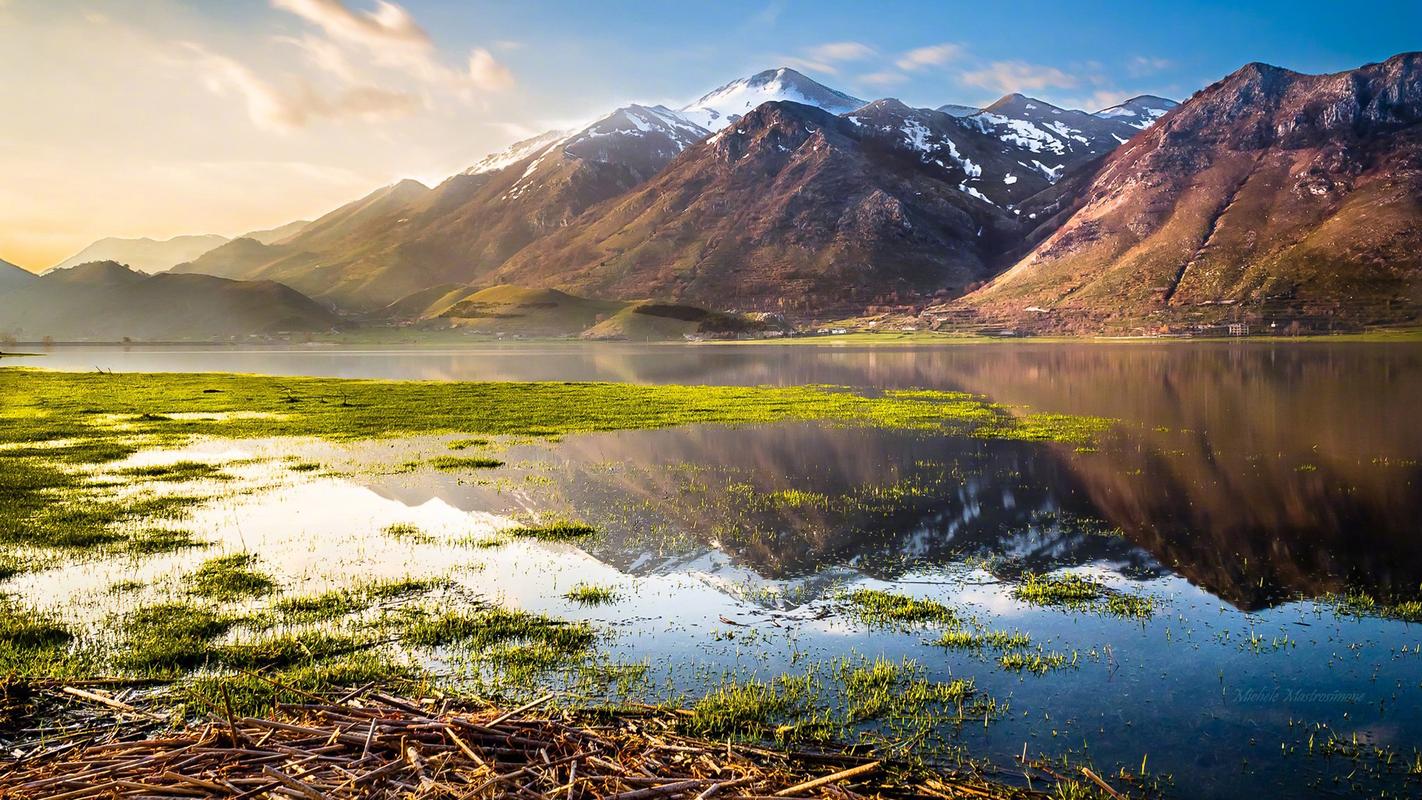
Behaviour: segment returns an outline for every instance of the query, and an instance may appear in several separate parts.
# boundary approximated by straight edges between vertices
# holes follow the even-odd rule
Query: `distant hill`
[[[491,334],[533,337],[573,337],[641,341],[679,340],[686,336],[717,338],[744,332],[763,332],[780,327],[760,319],[718,313],[695,307],[661,304],[644,301],[604,301],[575,296],[556,290],[502,285],[481,289],[465,286],[446,285],[425,290],[393,303],[379,314],[384,320],[419,324],[431,328],[451,327]]]
[[[288,287],[269,281],[239,282],[205,275],[145,274],[110,260],[51,271],[0,295],[0,332],[26,339],[116,341],[127,337],[137,340],[199,340],[328,330],[340,324],[340,319],[329,310]]]
[[[269,245],[278,243],[299,233],[312,223],[308,220],[298,220],[274,228],[249,232],[238,238],[246,238],[255,240],[263,244]]]
[[[1277,322],[1343,320],[1359,324],[1416,320],[1422,312],[1422,53],[1409,53],[1339,74],[1307,75],[1263,64],[1250,64],[1192,97],[1079,178],[1066,181],[1034,200],[1041,226],[1029,236],[1035,246],[1013,267],[958,305],[988,313],[1030,320],[1033,327],[1099,327],[1105,319],[1136,319],[1147,325],[1233,319]]]
[[[0,259],[0,291],[7,291],[21,287],[38,278],[34,274],[22,268]]]
[[[79,252],[55,265],[50,269],[63,269],[82,264],[99,261],[115,261],[145,272],[161,272],[183,262],[191,260],[227,241],[225,237],[210,234],[177,236],[167,240],[111,238],[100,239]]]

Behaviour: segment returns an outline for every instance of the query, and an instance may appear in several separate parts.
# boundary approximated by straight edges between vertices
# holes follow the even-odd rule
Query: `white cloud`
[[[821,61],[793,56],[782,56],[778,59],[785,66],[832,75],[839,75],[839,70],[831,64]]]
[[[1101,110],[1117,105],[1133,96],[1132,93],[1117,89],[1100,89],[1085,97],[1075,99],[1068,101],[1070,106],[1090,112]]]
[[[1128,61],[1126,67],[1128,74],[1133,77],[1143,77],[1160,72],[1172,66],[1173,62],[1168,59],[1158,57],[1136,56]]]
[[[942,43],[910,50],[904,53],[895,62],[898,67],[903,70],[919,70],[935,66],[939,66],[958,59],[964,54],[965,50],[961,45],[950,43]]]
[[[373,86],[348,86],[326,95],[304,82],[287,89],[278,87],[260,76],[248,66],[232,58],[211,52],[196,44],[189,43],[184,46],[196,56],[196,63],[203,72],[204,82],[210,90],[221,94],[234,93],[242,98],[249,116],[258,127],[277,132],[288,132],[304,128],[316,119],[347,119],[381,120],[405,115],[419,107],[419,101],[409,94]]]
[[[376,66],[397,70],[415,80],[461,92],[473,88],[495,91],[506,89],[515,84],[512,72],[481,47],[470,52],[467,69],[457,69],[442,64],[433,41],[426,32],[403,7],[386,0],[377,0],[375,11],[363,12],[353,11],[341,0],[270,0],[273,7],[291,13],[320,28],[330,39],[324,40],[309,36],[303,38],[303,46],[318,65],[334,74],[350,71],[340,45],[361,48]]]
[[[875,54],[875,49],[863,43],[851,41],[843,41],[822,44],[811,47],[806,50],[806,55],[810,60],[827,63],[862,60]]]
[[[275,8],[288,11],[320,27],[331,37],[377,49],[392,46],[425,48],[433,45],[428,35],[402,6],[382,0],[377,0],[377,9],[372,12],[355,12],[347,8],[341,0],[270,0]]]
[[[470,80],[479,88],[489,91],[501,91],[511,88],[514,84],[514,76],[509,69],[497,61],[489,51],[479,48],[471,52],[468,72]]]
[[[908,80],[908,76],[902,73],[891,70],[886,70],[860,75],[857,80],[861,84],[878,87],[886,87],[900,84]]]
[[[1073,88],[1079,85],[1079,79],[1057,68],[1018,61],[997,61],[984,68],[966,71],[960,74],[959,78],[964,85],[1007,93],[1028,90],[1040,90],[1050,88]]]

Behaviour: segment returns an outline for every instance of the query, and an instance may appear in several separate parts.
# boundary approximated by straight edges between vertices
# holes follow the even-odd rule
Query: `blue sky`
[[[1014,90],[1065,106],[1096,110],[1138,93],[1182,98],[1255,59],[1307,72],[1339,71],[1422,47],[1422,2],[1035,2],[853,2],[846,0],[615,1],[521,0],[0,0],[0,175],[0,258],[40,270],[103,236],[164,238],[187,233],[237,234],[313,217],[402,177],[434,183],[520,138],[589,121],[628,101],[684,104],[729,81],[769,67],[790,66],[866,100],[892,96],[914,105],[983,104]]]
[[[1422,46],[1422,2],[1011,2],[852,2],[845,0],[698,3],[636,2],[573,3],[536,0],[518,3],[484,4],[472,11],[470,3],[410,2],[451,45],[464,36],[527,42],[526,50],[508,54],[508,61],[528,76],[528,84],[558,94],[679,99],[738,75],[796,58],[824,63],[836,72],[795,65],[814,77],[865,97],[888,94],[920,106],[952,101],[976,103],[994,99],[1004,85],[962,78],[1006,61],[1059,70],[1061,75],[1032,76],[1039,82],[1027,92],[1061,103],[1084,102],[1100,92],[1159,93],[1181,98],[1250,61],[1264,61],[1308,72],[1341,70]],[[958,58],[912,71],[894,68],[893,58],[911,49],[947,43],[961,47]],[[810,56],[819,45],[856,42],[875,52],[861,58],[827,61]],[[878,73],[881,82],[863,80]]]

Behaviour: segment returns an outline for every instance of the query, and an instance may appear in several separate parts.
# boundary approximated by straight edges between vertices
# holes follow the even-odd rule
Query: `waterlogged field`
[[[1326,793],[1413,796],[1422,785],[1422,559],[1418,434],[1398,421],[1422,386],[1416,346],[1333,348],[740,348],[492,348],[477,355],[322,351],[268,355],[213,352],[56,353],[0,372],[0,672],[31,681],[131,678],[155,710],[200,717],[229,702],[242,714],[334,687],[380,682],[407,692],[452,691],[520,702],[554,691],[565,705],[667,704],[682,708],[688,732],[784,744],[861,740],[891,754],[933,762],[1043,758],[1067,771],[1088,763],[1117,786],[1183,797]],[[463,380],[383,381],[221,374],[224,357],[232,370]],[[0,723],[9,742],[37,735],[32,715]],[[42,371],[65,360],[92,360],[114,374]],[[552,373],[599,382],[549,384]]]

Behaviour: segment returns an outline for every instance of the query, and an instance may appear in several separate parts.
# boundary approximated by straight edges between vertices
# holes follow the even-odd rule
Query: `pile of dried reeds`
[[[549,698],[507,712],[455,708],[447,701],[409,701],[366,689],[323,701],[279,707],[273,718],[220,718],[175,732],[109,725],[89,739],[72,736],[63,744],[41,746],[0,767],[0,798],[166,798],[441,798],[523,797],[531,799],[669,800],[673,798],[824,797],[1041,797],[1045,794],[992,782],[977,773],[914,777],[877,759],[843,752],[781,752],[678,735],[675,714],[659,710],[581,715],[538,711]],[[123,712],[133,708],[102,693],[71,689],[68,696]]]

